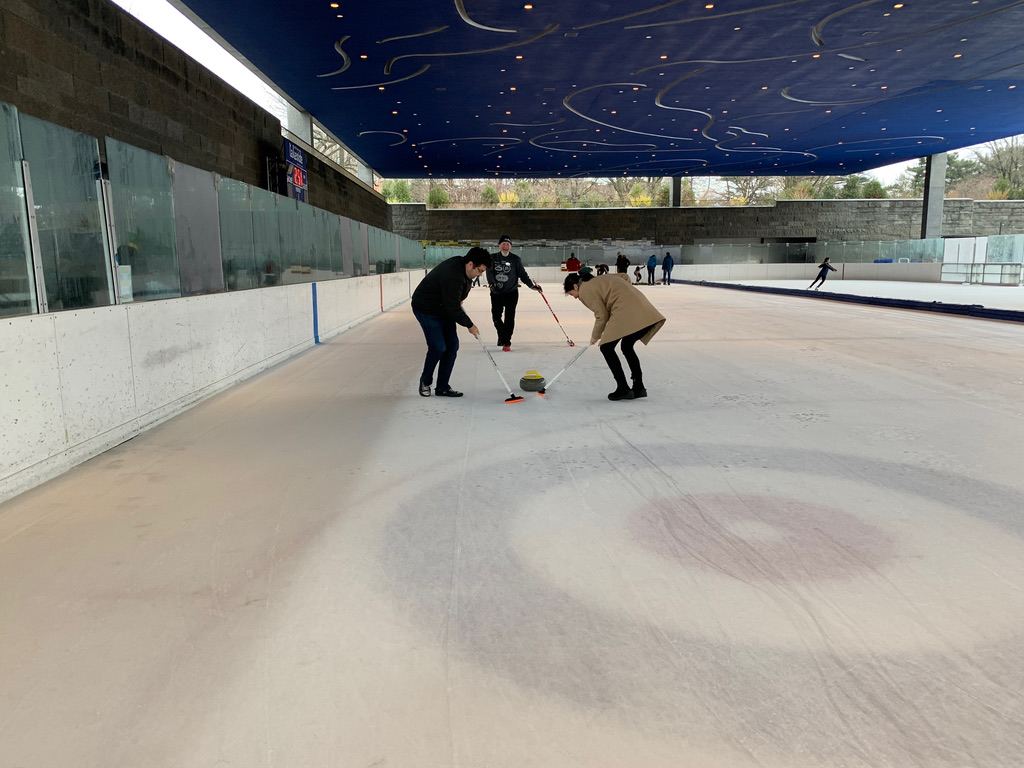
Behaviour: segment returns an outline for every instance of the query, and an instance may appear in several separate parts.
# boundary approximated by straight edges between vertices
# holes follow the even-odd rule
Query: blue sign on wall
[[[286,166],[286,186],[289,197],[306,203],[308,180],[306,170],[306,155],[305,151],[285,138],[284,143]]]

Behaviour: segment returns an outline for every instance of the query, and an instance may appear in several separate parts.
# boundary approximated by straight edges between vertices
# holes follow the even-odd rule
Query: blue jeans
[[[453,370],[459,347],[457,332],[457,324],[453,321],[422,313],[414,309],[413,311],[423,330],[428,349],[420,382],[429,386],[433,381],[435,368],[437,368],[437,380],[435,391],[442,392],[450,389],[450,377]]]

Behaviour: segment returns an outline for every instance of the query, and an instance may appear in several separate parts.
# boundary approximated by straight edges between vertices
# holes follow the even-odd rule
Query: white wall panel
[[[380,313],[380,278],[374,275],[345,280],[326,282],[318,285],[318,303],[320,311],[320,335],[322,340],[368,318]]]
[[[16,318],[0,321],[0,478],[4,478],[53,454],[63,450],[66,445],[65,426],[61,401],[57,353],[53,315],[41,315]]]
[[[292,349],[304,345],[311,345],[313,341],[312,290],[312,283],[307,283],[282,289],[288,294],[288,348]]]
[[[291,306],[289,292],[295,288],[276,287],[257,291],[262,302],[263,324],[265,329],[266,349],[266,358],[272,358],[288,350],[290,346],[290,310]]]
[[[116,429],[134,420],[137,414],[132,367],[132,359],[126,305],[64,312],[53,315],[58,353],[60,383],[69,445],[76,445]]]
[[[409,287],[409,279],[407,273],[398,272],[379,275],[383,297],[383,305],[385,309],[396,306],[398,304],[405,301],[410,298]]]
[[[188,305],[194,299],[178,299],[125,305],[127,310],[138,415],[143,420],[163,407],[185,397],[195,389]]]
[[[242,372],[261,362],[266,357],[265,352],[262,304],[256,291],[244,291],[224,295],[218,294],[192,298],[188,304],[188,311],[196,389],[200,390],[226,380],[233,380]]]
[[[313,344],[311,284],[295,285],[0,320],[0,501],[29,489],[186,408],[210,394],[305,349]],[[380,313],[381,277],[374,275],[317,284],[322,334],[341,331]],[[386,274],[387,299],[401,303],[422,278],[422,272]]]

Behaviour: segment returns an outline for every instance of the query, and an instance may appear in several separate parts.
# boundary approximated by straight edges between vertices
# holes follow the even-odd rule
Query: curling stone
[[[520,381],[520,388],[527,391],[539,391],[543,389],[545,385],[545,379],[536,371],[527,371]]]

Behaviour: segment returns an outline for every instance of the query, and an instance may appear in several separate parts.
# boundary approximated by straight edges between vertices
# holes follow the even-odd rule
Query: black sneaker
[[[424,397],[429,397],[431,394],[431,389],[429,384],[425,384],[421,381],[419,384],[419,394]]]
[[[439,390],[435,390],[435,394],[438,396],[447,397],[462,397],[463,393],[450,388],[443,391]]]
[[[647,397],[647,389],[641,386],[640,388],[634,386],[632,390],[633,394],[633,398],[636,399]]]

